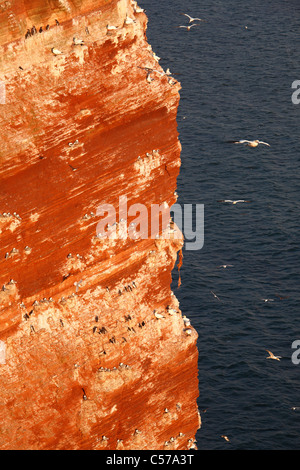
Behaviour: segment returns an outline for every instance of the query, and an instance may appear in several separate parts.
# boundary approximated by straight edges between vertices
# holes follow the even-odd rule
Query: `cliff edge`
[[[200,420],[196,402],[198,394],[196,331],[191,326],[187,329],[175,295],[171,291],[171,273],[183,243],[182,236],[164,237],[162,231],[179,232],[169,224],[153,237],[105,237],[97,228],[103,203],[116,208],[116,221],[110,225],[119,229],[122,222],[133,228],[134,214],[127,210],[135,203],[150,210],[153,205],[170,206],[176,202],[176,182],[180,167],[180,148],[176,121],[180,84],[162,69],[146,38],[147,17],[134,1],[127,0],[11,0],[0,3],[0,82],[5,85],[5,96],[0,107],[1,134],[0,159],[0,287],[0,335],[2,358],[0,365],[0,449],[71,449],[192,449]],[[119,204],[126,200],[126,210]],[[124,211],[129,218],[120,218]]]

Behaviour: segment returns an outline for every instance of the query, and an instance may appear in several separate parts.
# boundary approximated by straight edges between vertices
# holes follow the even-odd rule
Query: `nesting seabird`
[[[81,39],[76,37],[73,37],[73,44],[76,45],[84,45],[84,40]]]
[[[145,10],[142,8],[136,5],[135,4],[134,9],[135,13],[142,13],[146,11],[147,10]]]
[[[116,26],[111,25],[107,25],[107,27],[106,25],[107,31],[113,31],[118,29],[118,27]]]
[[[265,358],[268,359],[272,359],[280,361],[281,356],[275,356],[271,351],[267,350],[266,351],[268,352],[269,356]]]
[[[61,51],[54,47],[51,49],[51,50],[54,55],[59,55],[63,54]]]
[[[243,144],[250,147],[256,147],[260,144],[261,144],[265,145],[270,146],[270,144],[260,140],[256,139],[257,140],[251,140],[253,141],[248,140],[230,141],[228,141],[228,143],[241,144]]]
[[[147,75],[146,79],[148,83],[151,83],[154,79],[155,78],[151,78],[151,72],[148,72]]]
[[[153,313],[154,313],[154,315],[157,319],[161,319],[165,318],[164,315],[163,315],[159,313],[155,310]]]
[[[125,24],[127,25],[132,24],[136,22],[136,20],[131,18],[126,14],[126,17],[124,23]]]

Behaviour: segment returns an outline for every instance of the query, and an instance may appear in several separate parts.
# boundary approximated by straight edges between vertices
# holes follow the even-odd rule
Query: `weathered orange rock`
[[[182,245],[182,238],[110,239],[97,237],[97,208],[104,203],[111,204],[118,210],[120,196],[127,196],[129,208],[134,203],[144,204],[149,210],[152,204],[173,204],[176,200],[174,193],[180,166],[180,148],[176,121],[180,84],[163,73],[151,73],[152,82],[147,81],[147,67],[163,72],[146,40],[147,15],[133,11],[135,3],[128,0],[51,0],[11,0],[0,3],[1,80],[6,84],[6,103],[0,106],[1,134],[0,164],[0,285],[4,286],[0,294],[0,339],[6,346],[6,360],[0,367],[0,449],[187,449],[192,447],[200,421],[196,401],[198,394],[196,331],[191,327],[186,330],[177,299],[170,289],[171,273]],[[84,45],[74,45],[73,37],[84,39]],[[26,32],[34,26],[38,32],[25,38]],[[131,24],[123,24],[127,14],[136,21]],[[54,55],[51,48],[59,49],[63,54]],[[117,30],[107,31],[107,25],[117,26]],[[132,213],[128,224],[136,217]]]

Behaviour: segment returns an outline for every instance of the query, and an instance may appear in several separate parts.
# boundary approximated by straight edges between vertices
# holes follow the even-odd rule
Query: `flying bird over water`
[[[230,203],[234,204],[241,203],[249,203],[252,201],[244,200],[219,200],[216,202]]]
[[[265,358],[268,359],[272,359],[280,361],[281,356],[275,356],[271,351],[267,350],[266,350],[269,354],[269,356]]]
[[[229,264],[225,265],[220,265],[219,268],[224,268],[224,269],[228,267],[233,267],[233,265]]]
[[[205,21],[205,20],[198,18],[194,18],[187,14],[182,13],[182,15],[183,15],[189,18],[189,22],[198,21]]]
[[[228,141],[228,143],[241,144],[243,144],[250,147],[256,147],[260,144],[261,144],[265,145],[270,146],[270,144],[263,141],[257,140],[249,141],[251,140],[241,140],[237,141]]]
[[[180,28],[184,28],[187,29],[188,32],[192,27],[198,25],[195,23],[191,24],[193,25],[186,26],[182,25],[178,27]]]
[[[215,298],[220,301],[221,301],[217,295],[212,291],[210,291]]]

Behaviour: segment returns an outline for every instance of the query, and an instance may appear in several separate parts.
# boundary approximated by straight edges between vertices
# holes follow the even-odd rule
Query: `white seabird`
[[[234,204],[241,203],[249,203],[252,201],[244,200],[219,200],[216,202],[230,203]]]
[[[268,359],[272,359],[280,361],[281,356],[275,356],[271,351],[267,350],[266,350],[269,354],[269,356],[265,358]]]
[[[217,295],[212,291],[210,291],[215,298],[220,301],[221,301]]]
[[[111,25],[107,25],[107,27],[106,25],[107,31],[113,31],[118,29],[118,27],[116,26]]]
[[[129,17],[127,13],[126,16],[124,23],[125,24],[127,25],[132,24],[136,22],[136,20]]]
[[[187,29],[188,32],[192,27],[198,25],[195,23],[192,24],[188,26],[184,26],[184,25],[179,26],[179,28],[183,28]]]
[[[187,14],[183,13],[181,14],[189,18],[189,21],[190,23],[194,21],[205,21],[205,20],[198,18],[194,18]]]
[[[244,144],[250,147],[256,147],[260,144],[261,144],[265,145],[270,146],[270,144],[260,140],[256,139],[257,140],[251,140],[253,141],[248,140],[230,141],[227,143]]]
[[[53,47],[51,50],[54,55],[59,55],[63,54],[61,51]]]
[[[161,319],[165,318],[164,315],[161,314],[156,311],[154,311],[154,315],[157,319]]]
[[[137,13],[141,13],[145,12],[145,10],[137,5],[135,5],[134,8],[134,12]]]
[[[84,45],[84,40],[80,39],[76,37],[73,37],[73,41],[74,45]]]

